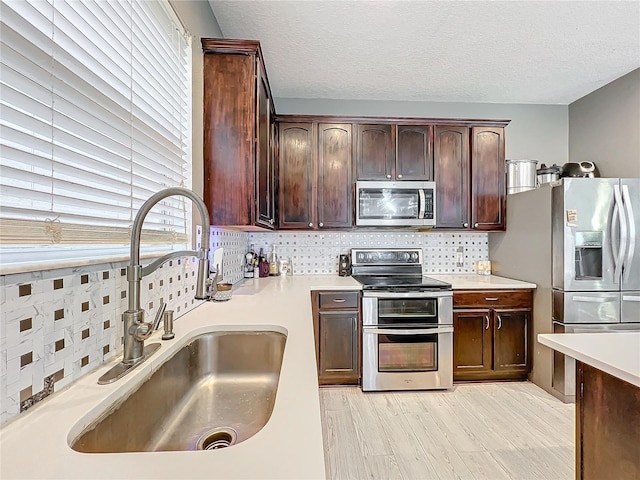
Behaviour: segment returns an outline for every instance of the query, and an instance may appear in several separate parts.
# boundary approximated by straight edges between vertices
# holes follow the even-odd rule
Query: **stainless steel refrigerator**
[[[490,256],[494,274],[535,283],[533,323],[535,339],[539,333],[586,332],[629,330],[640,330],[640,246],[638,242],[640,203],[640,179],[578,178],[564,178],[559,183],[543,185],[539,188],[507,196],[507,228],[505,232],[491,233],[489,237]],[[534,340],[532,381],[567,402],[575,400],[574,361],[552,351]]]
[[[553,329],[557,333],[640,330],[640,246],[637,241],[640,230],[640,179],[584,178],[564,178],[562,184],[552,188],[552,261]],[[570,397],[575,395],[575,362],[562,354],[554,353],[553,388]]]

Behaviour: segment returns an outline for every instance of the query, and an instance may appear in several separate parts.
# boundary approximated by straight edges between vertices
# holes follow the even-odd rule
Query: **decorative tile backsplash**
[[[484,233],[448,233],[387,231],[381,232],[349,232],[339,233],[333,232],[323,233],[301,232],[249,233],[249,248],[252,244],[258,251],[261,247],[269,254],[274,244],[278,254],[292,260],[295,275],[316,274],[337,274],[339,254],[348,254],[351,248],[422,248],[424,258],[423,273],[475,273],[475,261],[488,259],[488,235]],[[456,260],[458,248],[463,247],[463,266],[457,266]]]
[[[1,329],[0,360],[1,424],[50,394],[64,387],[122,352],[123,323],[120,315],[128,308],[128,290],[125,268],[127,262],[112,263],[25,273],[2,276]],[[179,317],[199,304],[193,297],[197,267],[195,259],[184,258],[169,261],[154,273],[141,280],[141,305],[146,311],[146,321],[152,321],[162,301]]]
[[[121,315],[128,307],[128,290],[125,268],[128,262],[111,263],[0,276],[0,426],[12,418],[52,393],[68,385],[105,362],[122,354],[123,323]],[[174,310],[176,319],[203,302],[194,299],[197,270],[197,260],[193,258],[173,259],[141,281],[141,305],[146,311],[146,320],[152,322],[161,303],[167,303],[167,309]],[[211,250],[221,246],[225,249],[224,260],[225,280],[235,282],[242,278],[242,259],[247,248],[248,233],[213,229],[210,241]]]
[[[122,353],[123,322],[120,315],[127,309],[126,262],[103,264],[0,276],[0,425],[109,360]],[[378,248],[401,247],[422,248],[424,253],[424,273],[473,273],[476,260],[488,259],[488,235],[484,233],[448,233],[385,231],[353,232],[280,232],[252,233],[212,228],[210,238],[210,251],[223,247],[223,280],[235,284],[243,278],[244,257],[251,245],[269,252],[275,243],[278,254],[292,259],[295,275],[318,274],[337,274],[338,256],[355,247]],[[147,320],[152,320],[162,300],[175,311],[176,319],[202,302],[193,299],[197,268],[196,259],[177,259],[169,262],[152,274],[142,279],[141,302],[147,313]],[[455,266],[458,247],[464,247],[464,262],[462,267]]]

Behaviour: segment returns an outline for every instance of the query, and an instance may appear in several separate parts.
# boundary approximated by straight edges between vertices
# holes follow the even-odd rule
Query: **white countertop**
[[[451,283],[454,290],[479,289],[479,290],[494,289],[536,289],[536,284],[493,275],[461,274],[425,274],[429,277]]]
[[[325,472],[311,305],[309,291],[313,289],[360,289],[360,284],[351,278],[331,275],[268,278],[251,280],[235,290],[231,301],[223,303],[207,302],[177,320],[175,324],[176,339],[168,342],[161,341],[162,347],[156,354],[124,378],[110,385],[97,385],[97,379],[121,357],[100,367],[66,389],[46,399],[0,430],[0,478],[129,479],[207,478],[212,479],[325,479]],[[227,329],[275,330],[288,333],[273,414],[265,427],[254,436],[233,447],[214,451],[154,452],[111,454],[88,454],[75,452],[68,445],[68,441],[116,400],[137,386],[193,336],[209,331]],[[161,330],[146,342],[159,341]]]
[[[640,387],[640,332],[620,332],[592,333],[542,334],[538,335],[538,341],[542,344],[632,384]]]

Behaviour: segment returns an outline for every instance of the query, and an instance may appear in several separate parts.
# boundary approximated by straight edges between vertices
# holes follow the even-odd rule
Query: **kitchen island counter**
[[[605,333],[538,334],[538,341],[542,344],[627,382],[640,388],[640,332],[609,332]]]
[[[640,332],[610,332],[604,333],[538,334],[538,342],[574,358],[576,362],[576,478],[580,480],[609,478],[622,479],[640,479]]]
[[[176,338],[168,342],[162,341],[158,352],[126,377],[109,385],[97,385],[97,379],[122,357],[107,363],[60,392],[43,401],[0,430],[0,477],[4,479],[24,478],[107,479],[173,479],[178,478],[241,479],[325,479],[325,471],[310,291],[317,289],[360,290],[360,284],[351,278],[331,275],[258,278],[237,289],[231,301],[221,303],[207,302],[176,320],[175,327]],[[283,362],[272,416],[263,429],[249,439],[232,447],[213,451],[151,452],[89,454],[76,452],[68,446],[71,441],[109,406],[133,390],[194,336],[211,330],[275,330],[287,334]],[[158,342],[162,332],[157,332],[146,343]]]

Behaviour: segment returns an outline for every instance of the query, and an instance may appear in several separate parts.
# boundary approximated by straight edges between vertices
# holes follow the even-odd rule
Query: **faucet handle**
[[[162,302],[156,314],[156,316],[153,325],[152,332],[158,329],[159,328],[159,324],[162,318],[167,305],[166,304],[165,302]]]

